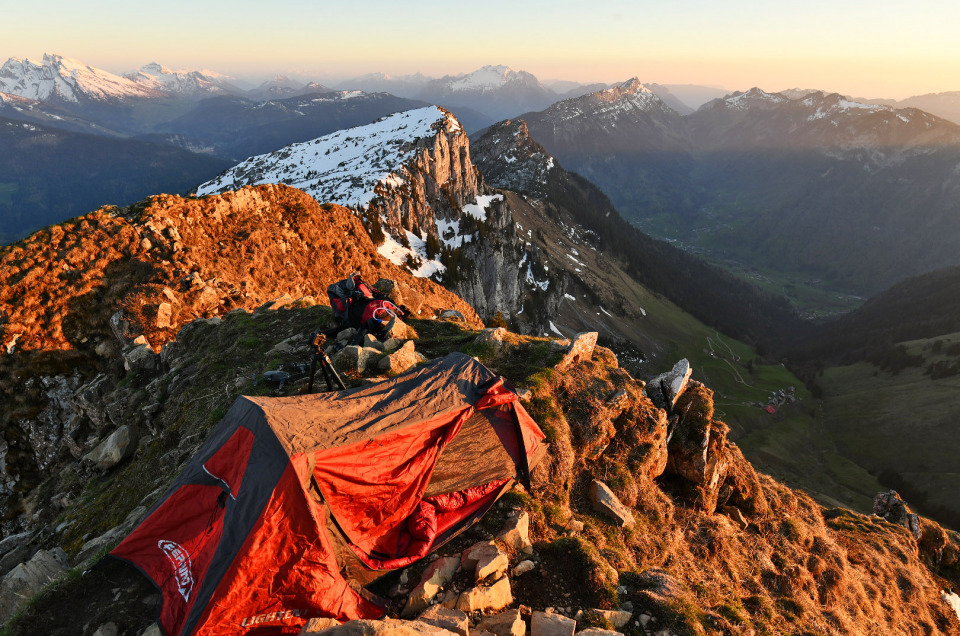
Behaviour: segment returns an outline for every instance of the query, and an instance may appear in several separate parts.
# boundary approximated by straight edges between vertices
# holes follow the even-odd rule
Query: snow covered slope
[[[374,197],[377,184],[393,185],[402,182],[404,178],[399,172],[405,163],[416,155],[416,141],[435,136],[439,127],[453,132],[460,124],[438,107],[428,107],[387,116],[369,125],[340,131],[309,141],[291,145],[268,154],[251,157],[198,188],[198,196],[238,189],[243,186],[267,183],[284,183],[306,191],[319,202],[333,202],[359,209],[365,207]]]

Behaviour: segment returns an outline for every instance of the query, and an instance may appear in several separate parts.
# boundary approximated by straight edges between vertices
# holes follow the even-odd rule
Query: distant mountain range
[[[905,277],[960,262],[952,237],[960,235],[960,176],[954,168],[960,163],[960,126],[920,110],[860,103],[833,93],[798,91],[794,97],[753,89],[709,102],[689,116],[681,116],[635,79],[612,89],[557,103],[542,111],[523,114],[533,136],[570,168],[599,185],[624,215],[655,235],[682,242],[689,249],[701,250],[719,260],[727,259],[849,292],[871,294]]]

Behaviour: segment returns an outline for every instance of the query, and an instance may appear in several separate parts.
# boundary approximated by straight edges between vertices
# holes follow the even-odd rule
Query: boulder
[[[556,366],[557,371],[563,372],[567,370],[575,364],[590,360],[595,349],[598,336],[598,332],[584,332],[576,334],[560,362]]]
[[[475,570],[479,562],[484,555],[491,554],[496,555],[500,550],[493,541],[477,542],[462,552],[460,560],[461,567],[466,571]]]
[[[606,515],[615,520],[621,527],[632,528],[635,524],[635,520],[630,510],[620,502],[620,501],[607,485],[598,480],[593,480],[589,488],[589,497],[594,510]]]
[[[589,609],[588,612],[599,618],[615,629],[622,628],[628,624],[632,617],[632,611],[616,610]],[[581,611],[576,615],[575,619],[579,621],[585,612]]]
[[[528,555],[533,553],[533,547],[529,537],[529,514],[525,511],[520,511],[518,514],[508,517],[502,530],[497,536],[497,539],[501,541],[509,547],[520,551]]]
[[[21,608],[46,585],[64,575],[70,566],[66,555],[60,547],[50,550],[41,550],[34,554],[30,560],[15,567],[0,580],[0,623],[4,622]]]
[[[432,605],[417,618],[418,622],[429,624],[463,636],[469,636],[470,630],[470,623],[469,618],[464,612],[454,609],[445,608],[441,605]]]
[[[386,355],[378,362],[378,369],[389,374],[397,374],[402,373],[416,364],[418,360],[413,340],[405,342],[399,349],[392,353]]]
[[[394,323],[389,331],[384,335],[383,339],[386,340],[393,338],[405,340],[411,338],[409,327],[403,321],[397,318],[392,322]]]
[[[384,351],[384,344],[371,334],[367,333],[363,337],[360,344],[364,347],[376,349],[379,351]]]
[[[337,370],[348,373],[357,374],[361,374],[365,372],[369,365],[379,360],[382,353],[374,349],[352,345],[343,348],[333,356],[332,361]]]
[[[419,583],[410,594],[406,605],[403,610],[402,615],[406,617],[412,616],[424,610],[441,589],[450,581],[459,568],[461,562],[456,556],[440,558],[431,563],[424,572]]]
[[[152,373],[158,371],[160,359],[159,355],[155,353],[144,336],[140,335],[132,343],[123,350],[122,355],[124,362],[124,367],[127,372],[139,372]]]
[[[684,391],[692,373],[692,368],[687,359],[680,359],[669,372],[659,375],[647,382],[645,389],[648,397],[652,400],[657,407],[671,411],[676,403],[677,399]]]
[[[501,613],[485,617],[481,621],[475,629],[488,632],[497,636],[525,636],[526,630],[526,625],[521,617],[519,609],[510,609]]]
[[[513,598],[508,577],[503,577],[488,587],[479,587],[472,588],[462,593],[457,600],[456,609],[469,613],[477,611],[498,611],[512,604]]]
[[[157,623],[153,623],[142,632],[140,636],[163,636],[163,633]]]
[[[352,342],[357,334],[357,329],[350,327],[337,333],[336,340],[340,342]]]
[[[455,322],[466,322],[466,320],[462,313],[456,310],[447,309],[440,312],[439,317],[442,320],[450,321]]]
[[[505,345],[508,332],[506,328],[502,327],[498,327],[496,328],[486,328],[475,338],[474,343],[478,345],[488,344],[492,345],[496,348],[499,348]]]
[[[509,556],[497,547],[496,552],[488,551],[482,552],[476,566],[475,575],[477,582],[488,578],[499,579],[505,575],[509,566]]]
[[[622,632],[617,631],[591,627],[580,631],[577,635],[590,636],[625,636]]]
[[[174,325],[172,319],[172,306],[170,302],[159,303],[157,307],[156,328],[161,329],[165,329],[172,328]]]
[[[83,457],[83,461],[92,464],[99,470],[106,470],[118,464],[132,455],[136,448],[137,435],[128,425],[122,425],[95,448]]]
[[[532,615],[531,624],[531,636],[573,636],[576,628],[576,621],[559,614],[549,613],[534,611]]]

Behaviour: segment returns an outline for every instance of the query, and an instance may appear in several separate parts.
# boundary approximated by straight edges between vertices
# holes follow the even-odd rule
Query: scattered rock
[[[509,547],[518,550],[528,555],[533,553],[533,546],[529,538],[529,515],[526,511],[522,511],[514,517],[508,517],[502,530],[497,536],[497,539],[501,541]]]
[[[384,619],[382,620],[355,620],[320,630],[308,631],[306,626],[301,630],[300,636],[322,634],[329,636],[458,636],[455,633],[430,624],[417,621],[406,621],[395,619]]]
[[[520,562],[513,568],[512,573],[513,577],[518,577],[524,574],[533,570],[536,566],[533,561],[529,560],[525,560]]]
[[[680,359],[669,372],[659,375],[647,382],[645,389],[647,395],[657,407],[671,411],[680,395],[684,391],[692,373],[692,369],[687,359]]]
[[[94,449],[84,457],[83,461],[92,464],[99,470],[106,470],[118,464],[132,455],[136,448],[137,437],[132,429],[126,425],[122,425]]]
[[[463,551],[460,558],[461,566],[465,571],[475,570],[482,559],[494,557],[501,552],[499,548],[493,541],[477,542],[467,549]]]
[[[565,534],[572,536],[579,533],[583,531],[585,526],[582,522],[572,517],[565,527]]]
[[[576,621],[556,613],[549,613],[534,611],[532,615],[531,624],[531,636],[573,636],[576,628]]]
[[[532,399],[533,395],[530,389],[523,388],[516,391],[518,398],[521,402],[528,402]]]
[[[631,512],[627,507],[623,505],[606,484],[598,480],[593,480],[589,489],[589,496],[593,509],[612,518],[620,525],[624,527],[631,528],[635,526],[635,520]]]
[[[141,636],[164,636],[158,624],[154,623],[147,628],[142,632]]]
[[[284,293],[283,295],[264,304],[257,308],[256,311],[274,311],[292,304],[294,300],[288,293]]]
[[[591,627],[578,632],[579,635],[588,636],[625,636],[622,632],[612,630],[608,630],[599,628]]]
[[[577,363],[590,360],[595,349],[598,336],[598,332],[585,332],[576,334],[560,362],[556,366],[557,371],[564,372],[573,365]]]
[[[424,610],[436,595],[452,578],[460,566],[460,560],[456,557],[444,557],[436,560],[427,567],[422,576],[420,582],[410,594],[406,605],[403,610],[402,615],[406,617],[412,616]]]
[[[519,609],[511,609],[501,613],[485,617],[481,621],[475,629],[485,631],[498,636],[524,636],[526,632],[526,625],[521,617]]]
[[[118,629],[116,624],[112,622],[108,622],[98,627],[92,636],[117,636],[118,632]]]
[[[464,612],[454,609],[445,608],[441,605],[432,605],[416,619],[420,622],[432,625],[463,636],[469,636],[470,632],[470,625],[469,618]]]
[[[503,577],[489,587],[475,587],[464,592],[458,597],[456,608],[467,613],[477,611],[498,611],[512,604],[513,600],[508,577]]]
[[[338,342],[352,342],[357,334],[357,330],[351,327],[338,332],[336,338]]]
[[[738,507],[732,506],[723,506],[720,511],[736,523],[742,530],[746,530],[749,524]]]

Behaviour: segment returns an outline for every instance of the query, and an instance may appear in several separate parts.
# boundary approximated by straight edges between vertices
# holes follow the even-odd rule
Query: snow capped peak
[[[152,62],[143,66],[135,72],[128,74],[124,77],[139,86],[148,90],[166,94],[199,95],[217,94],[225,92],[229,86],[225,77],[217,73],[209,71],[187,70],[172,70],[156,62]]]
[[[524,71],[515,71],[504,65],[487,65],[471,73],[459,77],[448,82],[449,91],[458,92],[484,92],[498,90],[510,84],[519,84],[540,87],[539,81],[531,74]]]
[[[713,101],[721,107],[734,110],[747,110],[753,108],[770,108],[791,100],[780,93],[767,93],[758,87],[754,87],[744,92],[736,92],[723,98]]]
[[[84,64],[77,60],[59,55],[45,53],[40,64],[25,59],[11,58],[0,68],[0,91],[6,92],[36,101],[56,101],[77,102],[83,99],[103,101],[133,97],[152,97],[156,95],[153,91],[126,78]]]
[[[169,74],[173,72],[159,63],[153,62],[143,66],[138,70],[142,73],[149,75],[154,75]]]

